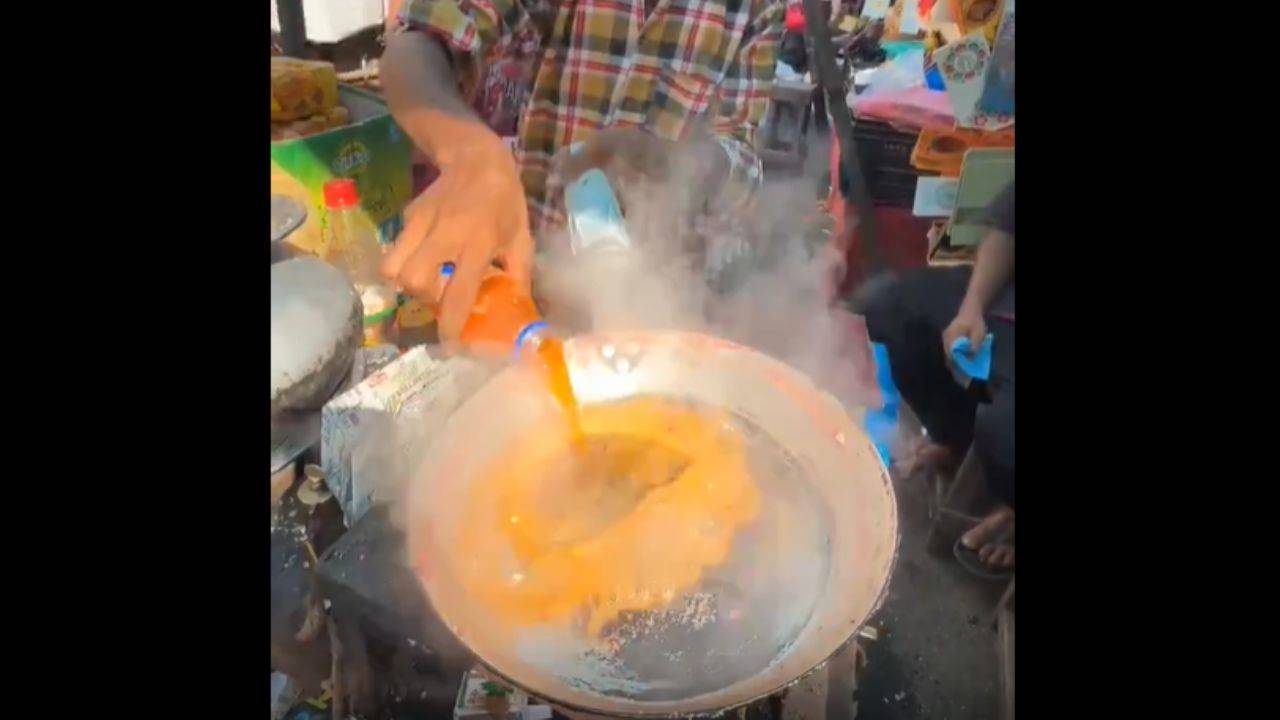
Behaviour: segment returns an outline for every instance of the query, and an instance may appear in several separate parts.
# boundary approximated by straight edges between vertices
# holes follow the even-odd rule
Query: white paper
[[[477,670],[471,670],[463,678],[455,703],[453,717],[457,720],[470,717],[488,718],[490,714],[484,703],[485,694],[483,685],[489,680]],[[529,701],[527,694],[518,689],[511,688],[508,697],[509,717],[520,718]]]
[[[424,346],[418,346],[324,405],[321,416],[321,461],[327,484],[343,511],[346,524],[351,527],[375,502],[394,500],[425,441],[429,439],[471,390],[478,364],[461,356],[440,360],[431,357]]]
[[[913,206],[913,215],[920,217],[949,217],[953,211],[959,182],[957,178],[929,177],[918,177]]]

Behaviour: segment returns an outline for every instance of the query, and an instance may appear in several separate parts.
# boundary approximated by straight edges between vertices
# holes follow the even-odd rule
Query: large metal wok
[[[607,651],[568,630],[525,628],[514,639],[465,595],[455,572],[466,559],[453,554],[468,485],[521,434],[554,418],[558,409],[531,368],[516,366],[502,370],[459,408],[425,453],[423,468],[409,485],[407,510],[409,558],[439,616],[487,668],[532,694],[571,710],[602,715],[636,717],[711,714],[733,708],[778,691],[819,666],[851,639],[883,600],[898,544],[897,511],[888,475],[869,439],[834,398],[820,391],[801,373],[763,354],[711,336],[682,332],[630,332],[576,337],[565,346],[573,384],[581,404],[604,403],[635,395],[667,396],[729,410],[750,439],[753,474],[762,494],[762,511],[753,524],[739,531],[727,562],[703,575],[698,587],[660,613],[648,613],[618,635],[627,641]]]

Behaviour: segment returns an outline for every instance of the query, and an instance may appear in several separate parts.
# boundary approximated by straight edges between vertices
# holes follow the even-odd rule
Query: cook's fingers
[[[444,287],[444,283],[441,277],[441,267],[446,262],[455,261],[459,251],[452,239],[458,237],[444,230],[445,223],[437,223],[418,246],[416,252],[402,266],[396,281],[404,290],[430,308],[435,308],[439,305]]]
[[[949,356],[955,341],[959,336],[959,334],[955,333],[950,325],[949,327],[945,329],[941,337],[944,353],[945,356]]]
[[[507,244],[502,256],[503,268],[513,277],[522,284],[526,291],[530,290],[534,258],[534,244],[526,223]]]
[[[381,271],[384,277],[394,281],[398,279],[404,269],[405,264],[410,260],[421,246],[439,214],[440,195],[438,187],[429,189],[413,201],[404,212],[405,226],[397,237],[391,250],[385,255],[381,265]]]
[[[461,253],[457,259],[454,273],[445,287],[438,314],[438,320],[440,335],[447,342],[452,342],[458,339],[463,327],[473,308],[480,284],[486,272],[489,268],[492,257],[485,243],[469,243],[462,248]]]

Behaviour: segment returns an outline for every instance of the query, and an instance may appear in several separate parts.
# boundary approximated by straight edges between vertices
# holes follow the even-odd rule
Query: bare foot
[[[1012,535],[1014,520],[1014,511],[1003,504],[961,537],[961,544],[970,550],[976,551],[980,561],[990,569],[998,571],[1014,567],[1014,547],[1012,543]]]

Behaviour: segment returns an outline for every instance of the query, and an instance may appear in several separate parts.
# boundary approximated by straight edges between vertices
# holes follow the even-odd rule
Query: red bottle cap
[[[355,181],[349,178],[339,178],[324,183],[324,198],[326,207],[339,209],[355,207],[360,203]]]
[[[798,3],[787,6],[784,17],[785,29],[792,32],[803,32],[805,29],[805,20],[803,12],[803,6]]]

